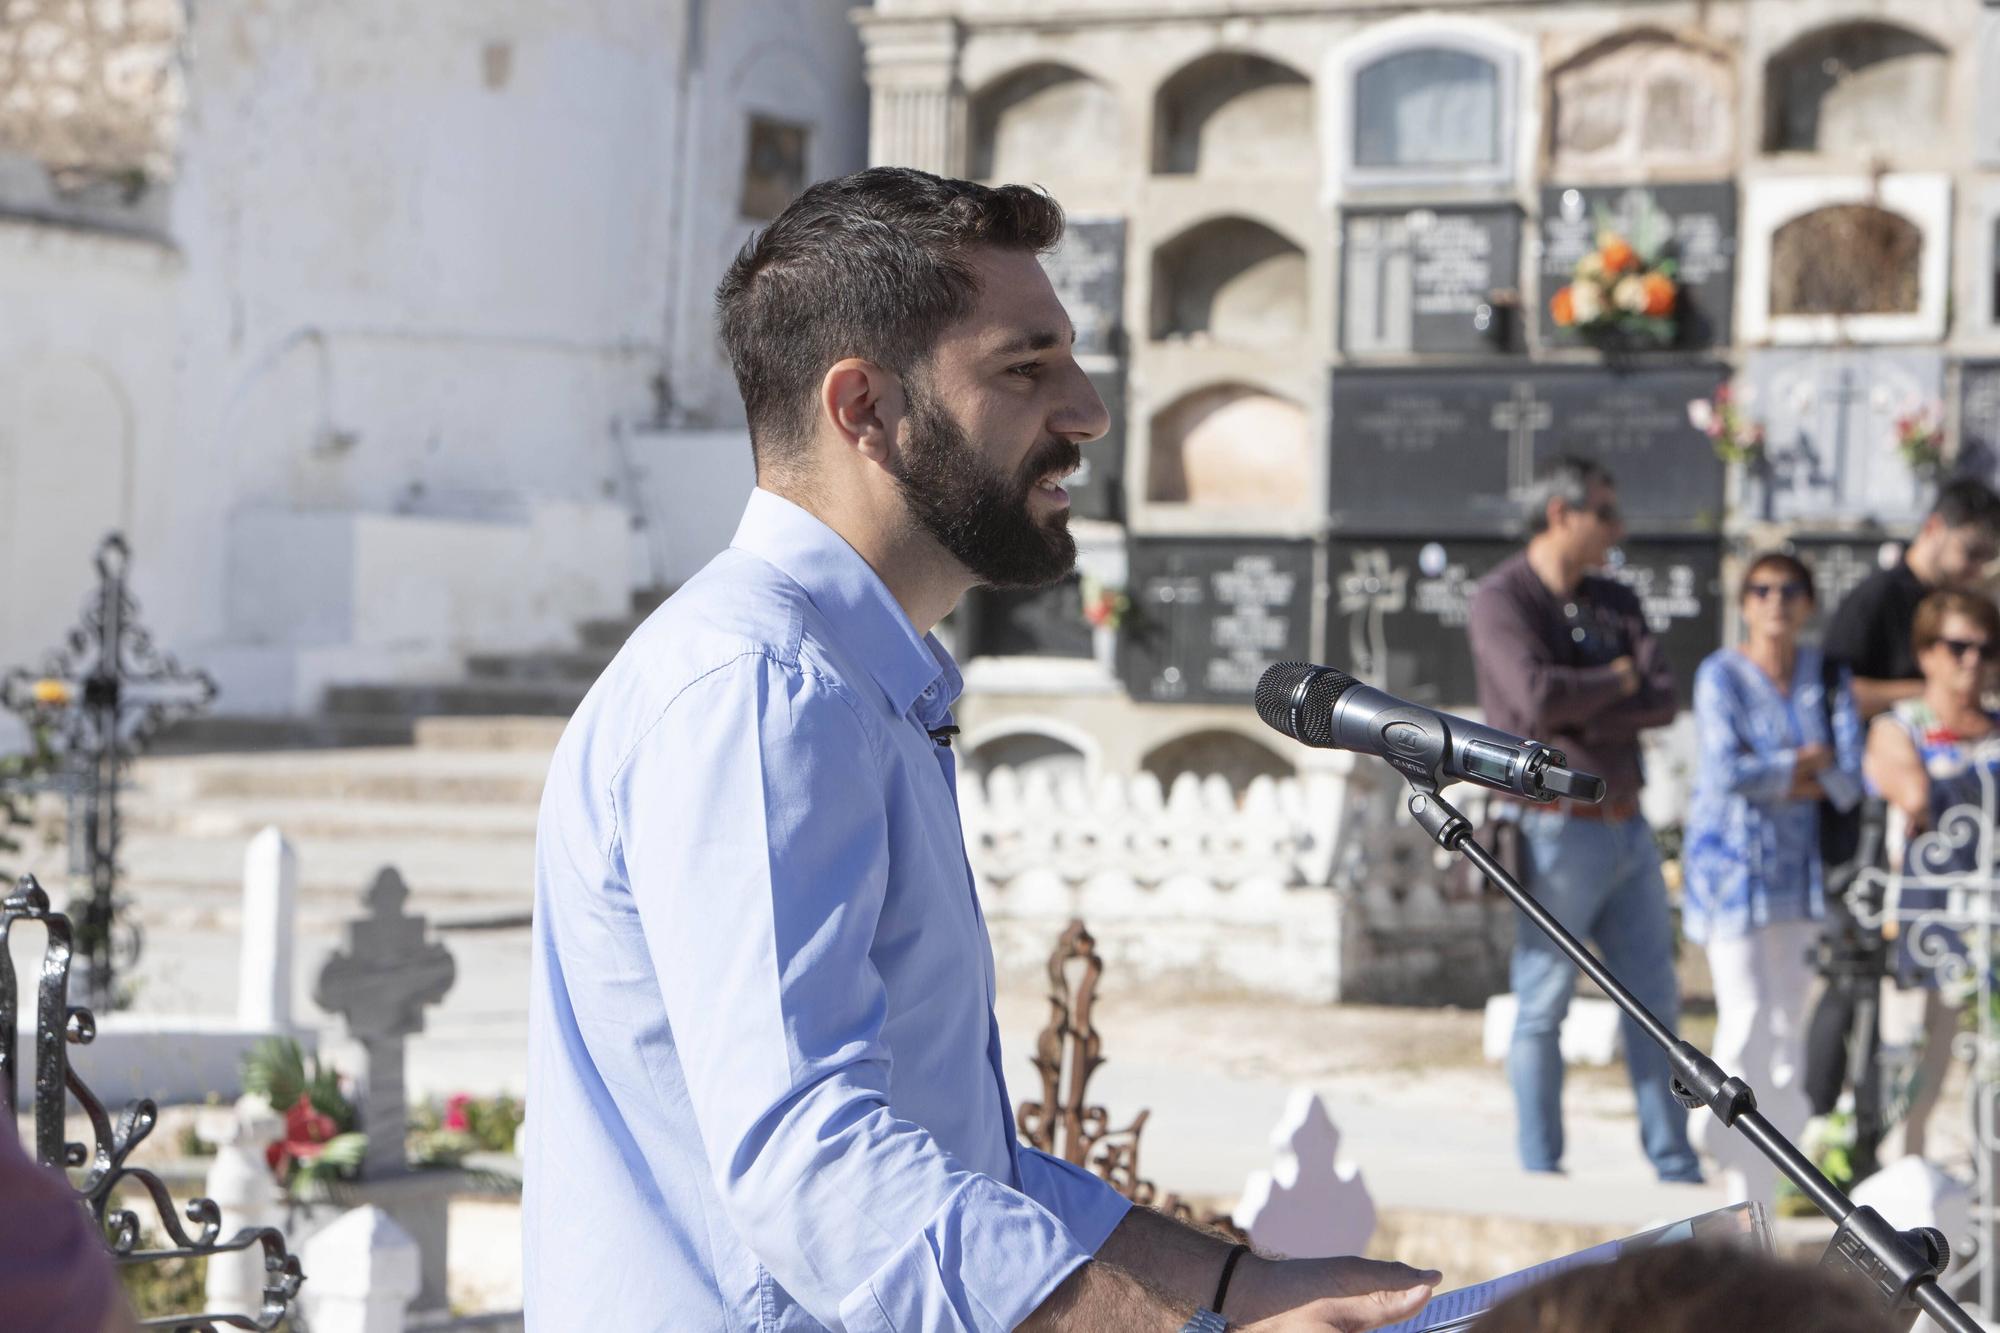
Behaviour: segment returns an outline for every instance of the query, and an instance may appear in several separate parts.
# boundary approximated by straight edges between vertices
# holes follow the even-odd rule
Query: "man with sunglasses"
[[[1923,692],[1923,680],[1911,636],[1918,606],[1933,591],[1965,589],[1977,583],[2000,551],[2000,496],[1977,478],[1961,477],[1946,484],[1899,562],[1868,577],[1843,599],[1828,624],[1822,645],[1828,664],[1852,671],[1854,699],[1864,722]],[[1881,949],[1878,932],[1858,926],[1842,894],[1830,891],[1821,965],[1830,980],[1815,1007],[1808,1032],[1805,1086],[1816,1117],[1834,1111],[1847,1078],[1848,1046],[1864,992],[1872,997]],[[1852,879],[1853,866],[1832,863],[1853,860],[1861,842],[1858,817],[1830,830],[1826,839],[1830,887]],[[1873,1018],[1864,1020],[1864,1044],[1872,1048]],[[1864,1159],[1872,1153],[1872,1144],[1862,1144]]]
[[[1585,458],[1557,458],[1528,494],[1527,518],[1531,533],[1526,549],[1482,578],[1472,600],[1468,625],[1484,719],[1499,729],[1549,742],[1566,752],[1572,765],[1603,777],[1608,795],[1598,806],[1571,802],[1520,808],[1525,885],[1570,931],[1595,943],[1605,962],[1652,1012],[1671,1026],[1677,1019],[1678,994],[1673,965],[1674,938],[1658,853],[1637,801],[1643,781],[1638,735],[1672,720],[1677,711],[1673,675],[1633,593],[1618,581],[1595,574],[1624,534],[1613,478],[1606,468]],[[1519,928],[1511,961],[1511,983],[1519,1006],[1507,1063],[1517,1107],[1517,1142],[1522,1167],[1531,1172],[1560,1172],[1564,1145],[1561,1106],[1564,1066],[1557,1039],[1575,986],[1576,969],[1540,931]],[[1688,1140],[1686,1111],[1672,1095],[1670,1068],[1657,1046],[1627,1020],[1624,1046],[1645,1150],[1662,1181],[1699,1183],[1700,1167]]]

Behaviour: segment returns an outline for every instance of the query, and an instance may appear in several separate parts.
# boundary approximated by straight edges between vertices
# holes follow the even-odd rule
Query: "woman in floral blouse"
[[[1956,996],[1976,983],[1961,935],[1924,915],[1946,908],[1947,891],[1935,879],[1977,871],[1981,839],[1946,818],[1955,806],[1984,811],[1987,787],[2000,771],[2000,719],[1981,703],[2000,649],[2000,612],[1985,595],[1939,590],[1920,602],[1913,623],[1913,650],[1924,681],[1924,691],[1875,719],[1867,740],[1866,775],[1892,809],[1891,844],[1905,846],[1903,874],[1933,883],[1899,883],[1892,928],[1898,934],[1897,969],[1904,990],[1886,991],[1881,1016],[1885,1041],[1914,1044],[1921,1034],[1922,1056],[1914,1077],[1909,1111],[1881,1146],[1881,1161],[1923,1153],[1926,1125],[1951,1057],[1951,1039],[1957,1028]],[[1959,985],[1948,995],[1938,982],[1955,974]],[[1929,829],[1942,836],[1918,836]]]
[[[1816,603],[1812,574],[1796,556],[1773,551],[1753,559],[1740,589],[1744,642],[1712,653],[1696,671],[1694,696],[1700,758],[1685,831],[1683,933],[1706,948],[1718,1011],[1714,1055],[1724,1069],[1749,1081],[1767,1118],[1788,1137],[1802,1131],[1810,1108],[1800,1085],[1804,1010],[1811,974],[1809,960],[1823,906],[1818,834],[1821,799],[1850,810],[1861,800],[1861,731],[1847,672],[1827,673],[1818,649],[1798,641]],[[1777,1175],[1756,1148],[1700,1113],[1690,1126],[1695,1138],[1722,1165],[1739,1197],[1773,1204]]]

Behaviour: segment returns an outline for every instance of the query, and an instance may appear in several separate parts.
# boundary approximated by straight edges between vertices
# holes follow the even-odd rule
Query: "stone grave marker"
[[[1959,377],[1959,450],[1953,461],[1955,472],[1983,477],[1990,483],[2000,483],[2000,361],[1983,360],[1962,362]]]
[[[409,891],[397,870],[384,867],[366,893],[367,916],[348,924],[346,947],[330,955],[317,980],[313,998],[324,1009],[342,1014],[350,1034],[364,1049],[362,1121],[369,1139],[361,1170],[364,1178],[393,1176],[406,1172],[405,1141],[408,1121],[404,1077],[405,1038],[423,1030],[423,1009],[441,1000],[455,981],[455,962],[443,944],[427,941],[426,919],[404,912]]]
[[[1518,311],[1521,214],[1513,206],[1390,209],[1350,210],[1343,215],[1342,277],[1343,349],[1350,355],[1425,353],[1472,354],[1521,351]]]
[[[965,657],[1020,656],[1091,658],[1094,654],[1092,628],[1084,618],[1079,579],[1073,575],[1051,586],[1033,589],[974,588],[963,604],[964,628],[962,632]]]
[[[358,1184],[342,1191],[357,1203],[382,1208],[417,1242],[423,1260],[416,1309],[441,1309],[447,1304],[448,1200],[460,1177],[449,1170],[412,1171],[405,1155],[408,1115],[404,1070],[406,1038],[423,1030],[423,1008],[442,999],[455,981],[455,962],[443,944],[428,941],[425,918],[404,912],[409,890],[395,868],[383,868],[365,894],[367,915],[348,924],[346,946],[330,955],[315,983],[314,999],[323,1009],[343,1014],[349,1033],[363,1048],[362,1128],[368,1136]]]
[[[1295,1258],[1321,1258],[1364,1253],[1376,1226],[1376,1210],[1358,1167],[1339,1158],[1341,1136],[1319,1096],[1309,1089],[1294,1089],[1271,1139],[1276,1155],[1272,1169],[1251,1174],[1232,1218],[1259,1250]]]
[[[1635,533],[1672,533],[1720,526],[1724,471],[1705,437],[1687,420],[1688,401],[1711,394],[1728,374],[1722,366],[1676,366],[1626,371],[1580,366],[1505,369],[1339,369],[1332,373],[1332,454],[1329,507],[1336,526],[1350,530],[1493,534],[1517,529],[1522,521],[1520,499],[1543,465],[1560,454],[1578,454],[1605,462],[1618,479],[1624,520]]]
[[[1927,509],[1934,489],[1904,464],[1896,449],[1896,418],[1915,409],[1940,406],[1943,386],[1942,354],[1925,349],[1760,349],[1749,352],[1740,385],[1742,409],[1765,428],[1768,469],[1745,479],[1746,512],[1765,521],[1875,521],[1897,532],[1915,523]]]
[[[1653,227],[1665,238],[1666,253],[1676,260],[1681,287],[1673,346],[1697,349],[1731,342],[1737,235],[1737,194],[1731,181],[1642,186],[1546,186],[1541,193],[1540,298],[1536,325],[1544,344],[1579,345],[1581,336],[1555,326],[1548,301],[1571,278],[1577,262],[1594,247],[1600,226],[1606,224],[1631,240]]]
[[[1239,538],[1133,538],[1128,589],[1132,607],[1120,652],[1121,673],[1133,698],[1148,702],[1251,702],[1259,676],[1273,661],[1312,660],[1311,621],[1315,555],[1311,541]]]
[[[1068,219],[1061,244],[1041,261],[1076,331],[1075,355],[1080,359],[1098,356],[1118,357],[1124,354],[1123,313],[1127,224],[1125,218],[1076,216]]]

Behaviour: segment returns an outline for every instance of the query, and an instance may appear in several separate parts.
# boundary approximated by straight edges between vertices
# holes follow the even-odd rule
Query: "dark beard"
[[[897,453],[893,473],[914,522],[985,586],[1000,588],[1040,588],[1057,582],[1072,571],[1077,554],[1066,507],[1040,523],[1029,512],[1029,493],[1040,478],[1059,468],[1073,469],[1080,461],[1080,447],[1072,441],[1052,437],[1031,452],[1018,475],[1008,478],[975,451],[962,427],[929,394],[905,377],[910,427]]]

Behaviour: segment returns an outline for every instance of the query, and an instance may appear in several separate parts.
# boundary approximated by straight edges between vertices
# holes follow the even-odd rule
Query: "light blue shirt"
[[[1015,1327],[1106,1239],[1129,1205],[1096,1176],[1017,1143],[1000,1060],[992,955],[959,828],[952,754],[926,734],[949,720],[961,676],[935,638],[919,634],[879,578],[832,530],[791,502],[755,491],[732,544],[644,623],[589,693],[556,749],[540,814],[534,915],[524,1230],[525,1308],[531,1330],[1001,1330]]]
[[[1818,780],[1829,801],[1842,810],[1852,809],[1861,799],[1862,735],[1849,681],[1844,670],[1829,711],[1819,650],[1802,646],[1797,650],[1789,692],[1781,692],[1759,667],[1733,648],[1718,650],[1703,660],[1695,676],[1693,703],[1698,739],[1698,759],[1684,832],[1683,931],[1695,942],[1739,937],[1762,925],[1823,917],[1824,879],[1818,841],[1819,801],[1789,799],[1797,749],[1810,743],[1831,747],[1835,762]]]

